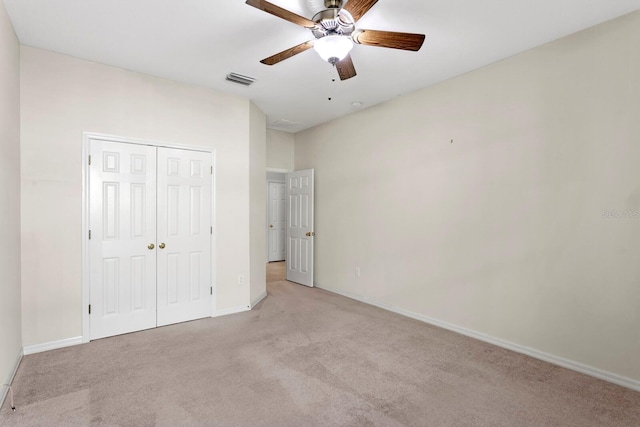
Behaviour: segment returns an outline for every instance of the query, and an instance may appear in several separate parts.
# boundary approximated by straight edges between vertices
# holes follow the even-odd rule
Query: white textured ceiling
[[[353,102],[362,102],[364,108],[461,74],[640,8],[639,0],[380,0],[357,24],[358,28],[420,33],[426,34],[426,42],[419,53],[360,45],[356,45],[351,54],[358,76],[341,82],[332,67],[310,50],[273,66],[262,65],[259,60],[313,38],[308,30],[246,5],[242,0],[4,0],[20,42],[24,44],[127,69],[188,83],[199,85],[249,98],[266,113],[269,127],[296,132],[354,111]],[[272,0],[271,2],[308,18],[313,16],[313,7],[322,4],[322,0]],[[224,81],[229,71],[254,77],[258,80],[250,88]],[[272,125],[281,119],[297,123],[285,128]]]

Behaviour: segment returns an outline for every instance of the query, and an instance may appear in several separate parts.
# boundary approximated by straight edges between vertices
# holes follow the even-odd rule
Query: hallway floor
[[[275,282],[282,281],[286,280],[286,261],[280,261],[278,262],[273,262],[267,263],[266,272],[267,270],[266,282],[269,283]]]

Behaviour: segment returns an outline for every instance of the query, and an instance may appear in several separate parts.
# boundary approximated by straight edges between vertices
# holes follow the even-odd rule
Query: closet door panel
[[[89,225],[91,236],[89,241],[90,297],[91,310],[90,319],[90,338],[95,339],[156,327],[156,151],[154,147],[98,140],[90,140],[91,164],[89,168]]]
[[[157,322],[158,326],[211,316],[212,311],[211,296],[211,228],[212,161],[211,154],[197,151],[163,148],[158,148],[158,160],[157,221],[158,231]]]

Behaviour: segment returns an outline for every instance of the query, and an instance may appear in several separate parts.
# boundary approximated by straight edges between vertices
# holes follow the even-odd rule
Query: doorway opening
[[[266,283],[281,281],[286,281],[286,179],[288,171],[280,170],[272,170],[266,173],[267,198],[266,239]]]
[[[267,271],[274,271],[276,266],[270,267],[269,263],[284,261],[286,280],[313,287],[314,233],[314,169],[309,169],[292,172],[274,171],[267,171],[267,216],[266,221]],[[267,282],[274,277],[267,274]]]

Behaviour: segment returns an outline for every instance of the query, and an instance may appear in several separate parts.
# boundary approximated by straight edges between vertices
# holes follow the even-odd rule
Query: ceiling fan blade
[[[346,5],[343,9],[348,11],[352,16],[354,20],[354,23],[358,21],[368,10],[376,4],[378,0],[349,0]]]
[[[357,73],[356,72],[353,62],[349,54],[340,61],[336,63],[336,68],[338,72],[339,76],[341,80],[346,80],[350,78],[355,77]]]
[[[316,27],[316,23],[310,20],[273,4],[266,1],[260,0],[247,0],[246,4],[288,21],[306,28],[312,28]]]
[[[406,50],[417,51],[421,48],[425,38],[424,34],[403,33],[397,32],[370,30],[357,30],[352,37],[355,42],[359,44]]]
[[[267,65],[273,65],[291,57],[295,55],[305,51],[313,47],[313,41],[308,41],[300,44],[291,48],[285,50],[262,60],[260,62]]]

